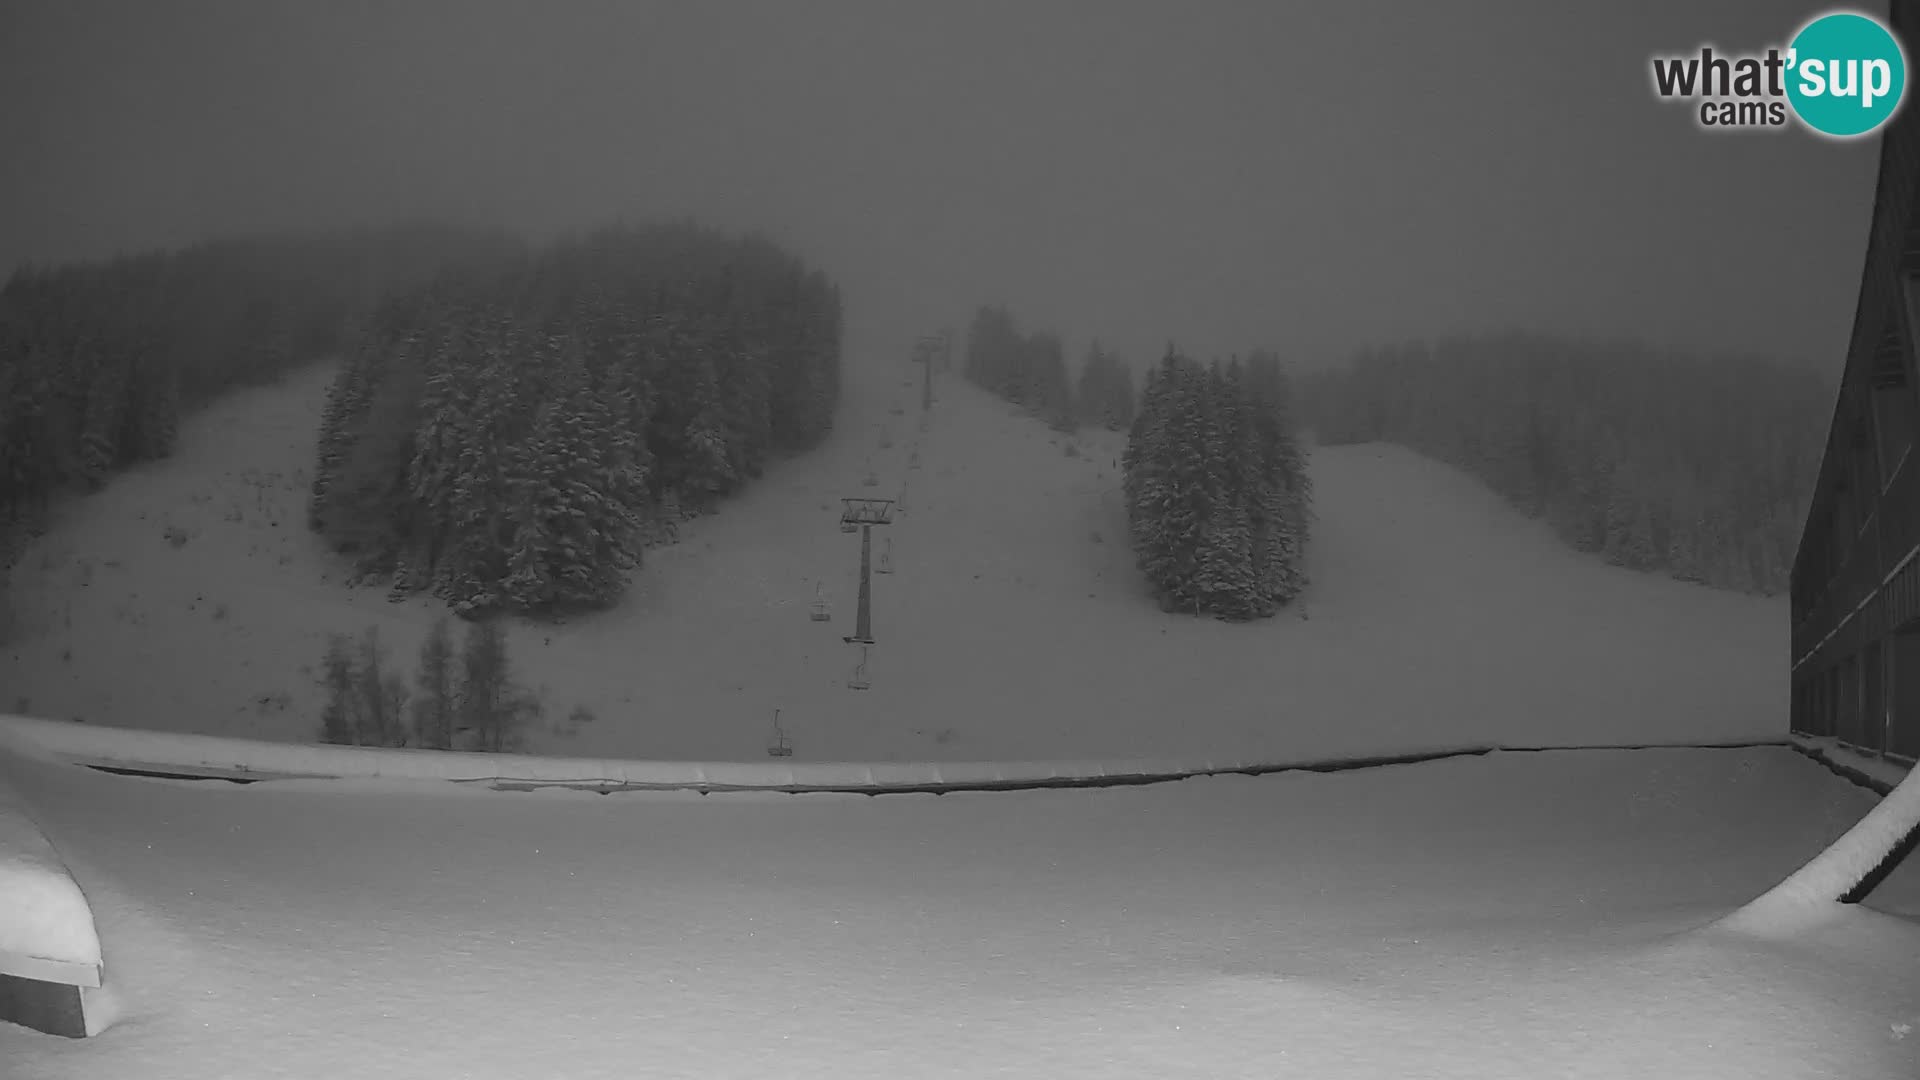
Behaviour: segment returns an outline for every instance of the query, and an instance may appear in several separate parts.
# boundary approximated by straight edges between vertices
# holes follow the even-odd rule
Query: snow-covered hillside
[[[942,379],[930,425],[920,430],[918,371],[903,360],[895,369],[868,364],[853,374],[838,431],[823,450],[779,465],[715,516],[688,524],[682,544],[654,551],[621,608],[558,626],[514,626],[514,658],[527,682],[546,687],[553,720],[584,703],[599,717],[577,735],[538,732],[530,748],[557,754],[630,758],[762,758],[776,707],[801,760],[960,760],[1197,755],[1296,759],[1407,750],[1457,741],[1535,744],[1714,741],[1785,734],[1785,605],[1612,569],[1566,550],[1463,474],[1384,445],[1320,450],[1312,456],[1319,519],[1311,559],[1315,584],[1295,612],[1252,626],[1166,616],[1149,603],[1130,563],[1117,467],[1124,437],[1100,431],[1066,438],[950,376]],[[69,503],[13,573],[14,627],[0,651],[1,710],[127,726],[305,742],[317,732],[316,668],[327,634],[379,625],[396,659],[409,663],[439,604],[342,586],[343,568],[303,527],[313,432],[328,372],[319,370],[224,400],[190,424],[176,458],[120,478],[103,494]],[[849,690],[858,539],[837,529],[841,497],[902,497],[904,511],[875,541],[896,572],[875,576],[871,690]],[[833,604],[830,623],[807,617],[817,589]]]
[[[0,1024],[0,1058],[32,1077],[385,1076],[1575,1076],[1910,1077],[1920,1064],[1920,867],[1897,870],[1865,908],[1832,909],[1782,941],[1715,924],[1795,871],[1870,810],[1874,798],[1786,748],[1508,753],[1351,773],[1206,778],[1135,789],[882,796],[515,793],[405,780],[280,780],[243,788],[114,777],[0,749],[0,779],[16,788],[90,906],[106,980],[87,1008],[104,1033],[77,1043]],[[1141,594],[1126,549],[1113,433],[1065,437],[950,379],[923,431],[911,370],[858,379],[835,441],[769,476],[651,559],[621,609],[558,626],[515,626],[516,657],[558,713],[584,701],[600,718],[577,735],[544,734],[534,747],[576,757],[759,759],[777,706],[803,761],[1330,757],[1458,745],[1712,741],[1784,735],[1781,607],[1610,569],[1567,551],[1461,474],[1387,446],[1317,451],[1316,583],[1296,612],[1238,626],[1162,614]],[[15,579],[20,621],[0,672],[24,713],[281,741],[311,738],[317,701],[309,673],[327,634],[378,622],[396,652],[411,653],[436,606],[352,589],[300,522],[310,437],[325,371],[226,400],[192,427],[180,457],[67,507]],[[847,689],[857,540],[837,528],[840,497],[904,498],[880,545],[893,572],[876,576],[871,690]],[[817,588],[834,603],[830,623],[807,617]]]

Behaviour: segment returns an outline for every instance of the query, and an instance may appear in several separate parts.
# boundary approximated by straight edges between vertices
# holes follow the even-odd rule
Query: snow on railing
[[[1764,894],[1715,924],[1724,929],[1767,937],[1792,937],[1840,913],[1844,902],[1858,901],[1911,849],[1913,838],[1920,829],[1920,770],[1912,770],[1856,824],[1815,857]]]
[[[248,782],[281,779],[377,779],[440,780],[513,789],[567,787],[606,790],[893,792],[977,790],[1131,784],[1227,773],[1258,774],[1297,770],[1326,772],[1508,751],[1567,749],[1630,749],[1634,747],[1509,747],[1482,745],[1423,748],[1376,756],[1293,761],[1232,757],[946,762],[645,761],[279,743],[199,735],[145,731],[0,715],[0,744],[30,754],[111,771]]]
[[[515,788],[562,786],[611,790],[786,791],[925,791],[1132,783],[1225,773],[1257,773],[1301,769],[1318,771],[1488,753],[1493,746],[1453,747],[1347,761],[1278,763],[1257,759],[1218,757],[978,762],[641,761],[277,743],[201,735],[133,730],[0,714],[0,744],[25,754],[112,771],[247,781],[283,779],[403,779],[440,780]]]

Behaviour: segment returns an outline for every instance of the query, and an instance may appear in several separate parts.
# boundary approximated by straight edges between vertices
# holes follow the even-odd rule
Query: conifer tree
[[[1139,567],[1156,597],[1163,597],[1179,578],[1171,543],[1165,523],[1169,508],[1178,495],[1171,473],[1167,406],[1172,357],[1170,353],[1157,370],[1148,373],[1142,405],[1135,419],[1123,457],[1123,489],[1128,509],[1130,543]]]
[[[1153,382],[1154,396],[1136,429],[1143,436],[1139,448],[1129,445],[1128,466],[1145,470],[1137,487],[1140,521],[1136,536],[1143,542],[1135,549],[1141,568],[1165,610],[1197,610],[1198,595],[1196,577],[1213,493],[1208,478],[1204,370],[1169,347]]]
[[[1045,333],[1032,336],[1025,344],[1023,355],[1028,402],[1047,423],[1056,430],[1071,431],[1075,426],[1072,386],[1066,365],[1062,343],[1056,335]]]
[[[1131,370],[1115,356],[1108,352],[1096,341],[1090,346],[1077,383],[1075,395],[1077,414],[1082,421],[1117,431],[1129,430],[1136,406]]]
[[[367,360],[343,373],[316,457],[316,524],[336,547],[359,549],[365,575],[390,579],[398,592],[429,588],[466,617],[511,610],[530,611],[611,599],[640,555],[642,521],[674,503],[703,509],[758,474],[771,451],[812,446],[830,427],[839,389],[840,297],[830,281],[760,239],[730,240],[692,225],[605,229],[489,271],[456,274],[387,307],[366,333]],[[341,487],[341,473],[385,475],[371,466],[392,460],[404,481],[394,490],[360,481]],[[385,439],[379,417],[411,417],[405,439]],[[576,350],[578,362],[555,359]]]
[[[637,565],[640,547],[640,521],[645,498],[645,476],[631,457],[637,437],[619,434],[617,406],[594,389],[578,348],[572,346],[555,361],[557,383],[554,400],[541,407],[535,425],[516,458],[516,529],[505,588],[509,600],[520,610],[561,610],[601,606],[618,597],[626,571]]]
[[[344,466],[345,459],[355,440],[355,431],[371,404],[371,381],[377,362],[372,352],[361,351],[348,358],[328,386],[317,439],[316,461],[311,488],[309,522],[317,530],[324,529],[329,495]]]
[[[1049,332],[1021,333],[1006,309],[986,305],[977,310],[968,331],[962,372],[968,380],[1010,403],[1025,407],[1058,431],[1074,431],[1079,415],[1072,378],[1066,364],[1064,347],[1058,336]]]
[[[1309,489],[1286,409],[1286,383],[1277,368],[1257,359],[1245,368],[1237,362],[1201,366],[1170,349],[1158,369],[1149,376],[1127,447],[1123,485],[1128,506],[1130,535],[1139,566],[1163,608],[1238,620],[1267,616],[1297,595],[1305,582],[1303,559],[1309,518]]]
[[[181,406],[178,390],[178,376],[174,365],[153,346],[147,346],[132,363],[130,377],[130,401],[120,439],[121,460],[132,462],[159,460],[172,454],[176,440]]]
[[[126,429],[126,418],[131,404],[128,365],[119,357],[101,357],[92,362],[95,368],[87,382],[80,450],[80,472],[90,489],[102,488],[121,462],[121,438]]]

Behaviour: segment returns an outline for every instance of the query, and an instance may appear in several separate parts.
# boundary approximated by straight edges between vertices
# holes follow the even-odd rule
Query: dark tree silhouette
[[[1307,584],[1303,562],[1310,514],[1310,485],[1292,431],[1285,374],[1271,357],[1256,356],[1250,364],[1202,365],[1171,349],[1147,379],[1125,453],[1123,487],[1129,515],[1130,537],[1139,567],[1163,608],[1240,620],[1271,616]]]
[[[355,555],[362,580],[390,580],[396,591],[429,590],[469,617],[591,609],[615,602],[657,524],[702,511],[758,476],[772,455],[809,449],[830,431],[839,388],[839,295],[827,279],[769,243],[684,224],[606,229],[492,268],[444,278],[385,305],[335,379],[318,440],[310,522],[338,549]]]

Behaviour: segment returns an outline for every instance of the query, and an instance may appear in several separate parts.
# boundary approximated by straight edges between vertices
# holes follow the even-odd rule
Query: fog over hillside
[[[1713,136],[1650,91],[1648,57],[1709,44],[1739,52],[1781,43],[1811,10],[1786,0],[1560,8],[1507,0],[1375,8],[1303,3],[902,4],[883,1],[538,4],[437,0],[397,8],[201,0],[172,4],[86,0],[8,5],[0,14],[0,266],[172,246],[244,230],[372,224],[422,213],[543,234],[628,217],[690,213],[723,227],[768,229],[845,285],[855,344],[892,343],[996,301],[1066,335],[1075,354],[1095,334],[1144,366],[1172,339],[1203,356],[1266,346],[1305,360],[1414,336],[1508,328],[1647,337],[1656,343],[1836,360],[1850,320],[1875,164],[1871,145],[1828,143],[1787,132]]]
[[[1916,1076],[1920,1056],[1920,784],[1895,738],[1920,702],[1894,638],[1914,623],[1910,452],[1920,437],[1909,280],[1912,113],[1870,139],[1816,138],[1811,108],[1662,91],[1670,57],[1756,57],[1796,39],[1812,9],[1778,0],[1567,6],[1512,0],[1357,5],[1290,0],[354,2],[35,0],[0,5],[0,1060],[38,1076],[448,1076]],[[1702,111],[1782,119],[1765,132],[1704,126]]]

